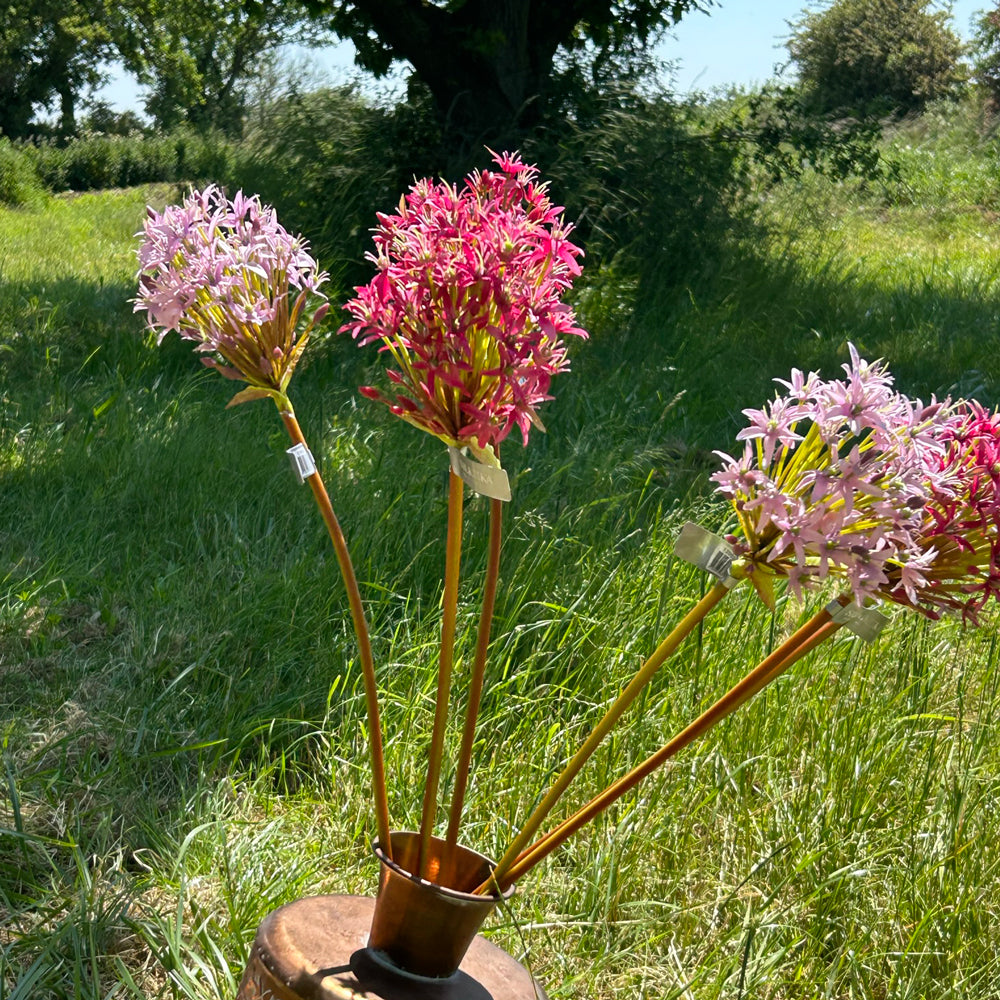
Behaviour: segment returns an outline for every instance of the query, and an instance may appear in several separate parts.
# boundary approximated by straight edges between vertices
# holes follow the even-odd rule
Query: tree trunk
[[[428,84],[446,126],[470,141],[496,142],[535,116],[543,79],[533,68],[528,35],[528,5],[526,0],[498,0],[487,8],[477,23],[459,24],[453,33],[463,49],[458,51],[444,37],[441,53],[415,53],[411,60],[417,73]]]
[[[60,105],[60,111],[59,130],[60,134],[67,137],[75,135],[76,130],[75,115],[75,96],[73,90],[68,86],[63,86],[59,89]]]
[[[407,60],[430,92],[449,141],[459,145],[459,154],[490,144],[499,144],[538,120],[556,49],[577,18],[576,3],[543,4],[544,13],[539,13],[539,0],[470,0],[451,11],[414,0],[376,0],[362,5],[371,28],[396,56]]]

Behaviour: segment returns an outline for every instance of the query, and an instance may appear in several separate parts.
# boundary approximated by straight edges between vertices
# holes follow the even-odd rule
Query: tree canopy
[[[222,128],[226,132],[238,131],[242,121],[245,83],[257,74],[261,59],[274,48],[308,34],[304,8],[299,3],[270,0],[119,0],[111,15],[117,47],[124,64],[148,89],[144,108],[158,126],[168,128],[181,123]]]
[[[87,91],[103,82],[102,66],[116,56],[146,89],[145,108],[160,128],[182,123],[239,131],[247,87],[271,52],[290,41],[314,41],[332,32],[355,43],[358,66],[380,77],[395,63],[408,63],[430,102],[447,141],[469,148],[515,136],[540,122],[559,95],[578,92],[589,74],[592,83],[635,68],[653,43],[685,13],[712,8],[718,0],[464,0],[118,0],[29,0],[9,7],[0,27],[0,128],[12,138],[36,132],[38,111],[59,101],[63,132],[72,133],[76,105]]]
[[[994,113],[1000,105],[1000,2],[991,9],[980,11],[975,21],[971,49],[973,59],[972,66],[974,80],[985,92],[991,103]]]
[[[557,4],[543,0],[304,0],[314,16],[327,22],[339,36],[355,43],[358,65],[378,76],[386,74],[394,62],[406,61],[429,91],[439,118],[450,134],[471,143],[500,140],[513,131],[541,120],[552,86],[558,52],[592,51],[596,64],[609,57],[628,57],[640,52],[689,11],[709,9],[716,0],[566,0]]]
[[[0,22],[0,131],[9,138],[19,138],[38,130],[35,122],[38,111],[58,105],[60,132],[70,133],[74,130],[77,101],[82,92],[102,83],[101,62],[111,54],[110,38],[103,15],[103,0],[24,0],[15,7],[9,6]]]
[[[949,11],[932,9],[932,0],[837,0],[818,11],[807,11],[793,25],[787,48],[799,72],[800,83],[816,112],[847,112],[912,111],[921,109],[927,101],[947,94],[962,78],[960,63],[962,42],[948,26]]]

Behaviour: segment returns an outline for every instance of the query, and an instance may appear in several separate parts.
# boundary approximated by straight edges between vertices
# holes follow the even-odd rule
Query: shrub
[[[763,183],[772,184],[800,176],[807,168],[840,181],[852,175],[870,179],[884,176],[887,167],[881,156],[882,120],[871,116],[856,118],[816,114],[799,86],[767,85],[746,96],[745,105],[734,100],[729,116],[732,132],[744,139],[747,158],[757,167]]]
[[[526,161],[538,164],[551,186],[553,200],[566,207],[566,218],[577,223],[577,236],[587,246],[589,276],[614,258],[619,273],[634,282],[654,273],[658,281],[679,281],[712,255],[712,248],[729,234],[739,193],[741,150],[694,104],[627,87],[591,94],[570,111],[521,139],[520,148]],[[415,177],[432,176],[454,180],[490,161],[485,148],[472,160],[444,147],[428,96],[419,86],[412,87],[406,102],[390,108],[363,99],[350,87],[286,94],[255,112],[234,164],[228,186],[251,190],[276,207],[286,225],[305,234],[342,289],[369,280],[372,268],[363,255],[372,248],[370,231],[377,211],[389,211]]]
[[[642,281],[654,275],[658,283],[683,281],[709,259],[730,230],[739,202],[743,162],[739,144],[729,141],[719,120],[713,120],[695,101],[681,101],[666,95],[643,95],[631,87],[624,91],[608,92],[585,120],[565,120],[526,143],[527,158],[543,163],[545,175],[551,178],[555,200],[566,205],[568,219],[577,220],[578,232],[588,253],[588,267],[615,259],[618,273]]]
[[[992,10],[979,12],[975,20],[971,46],[973,79],[984,92],[992,107],[994,114],[1000,109],[1000,4]]]
[[[42,185],[31,159],[27,156],[7,138],[0,138],[0,203],[10,205],[20,205],[36,199],[42,195]]]
[[[438,148],[436,135],[419,102],[388,109],[359,97],[352,87],[322,88],[307,94],[287,93],[257,110],[236,155],[228,178],[229,186],[255,192],[277,208],[286,227],[307,235],[320,259],[343,288],[369,280],[370,266],[363,257],[371,248],[370,228],[375,225],[375,212],[389,210],[416,176],[439,173],[432,152]]]
[[[920,110],[928,101],[953,93],[964,77],[959,61],[962,51],[961,41],[948,26],[949,12],[931,10],[931,0],[836,0],[822,10],[805,12],[794,24],[786,47],[798,69],[801,85],[819,113],[842,112],[882,113]]]

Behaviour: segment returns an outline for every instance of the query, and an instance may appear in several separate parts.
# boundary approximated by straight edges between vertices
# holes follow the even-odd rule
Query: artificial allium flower
[[[497,447],[516,424],[526,443],[531,425],[541,428],[535,408],[548,397],[551,376],[569,367],[562,335],[587,336],[561,298],[580,271],[581,249],[567,239],[572,228],[562,221],[562,209],[549,202],[546,185],[537,183],[537,168],[523,164],[516,153],[494,156],[498,169],[471,173],[462,189],[421,179],[400,202],[397,215],[380,214],[375,236],[376,253],[368,255],[380,273],[344,307],[354,319],[342,326],[363,345],[379,340],[398,366],[387,373],[397,392],[390,398],[374,387],[362,387],[363,395],[386,402],[392,412],[455,447],[468,447],[478,459],[495,465]]]
[[[880,588],[880,595],[937,619],[943,610],[959,611],[965,619],[977,622],[978,614],[990,597],[1000,598],[1000,413],[988,413],[975,401],[956,403],[946,419],[934,424],[938,447],[926,453],[931,486],[929,498],[921,509],[922,524],[914,550],[888,569],[888,582]]]
[[[883,364],[864,362],[850,344],[851,363],[843,365],[846,378],[827,381],[794,369],[790,381],[777,380],[787,391],[759,410],[744,410],[751,424],[736,436],[746,444],[739,459],[720,452],[724,468],[712,476],[719,492],[732,499],[742,535],[731,539],[761,597],[772,605],[774,576],[785,576],[795,591],[832,573],[846,578],[858,601],[889,584],[889,566],[906,562],[915,552],[924,507],[933,489],[947,477],[942,471],[928,472],[927,455],[943,452],[945,446],[932,431],[948,410],[937,402],[925,407],[892,390],[892,378]]]
[[[172,330],[197,343],[197,351],[208,354],[201,360],[228,378],[246,381],[250,385],[231,402],[283,395],[311,331],[329,308],[324,301],[301,330],[297,330],[307,299],[326,279],[300,238],[290,235],[278,222],[274,210],[239,192],[230,202],[218,188],[211,186],[191,193],[180,206],[168,206],[161,215],[149,208],[142,233],[145,238],[139,250],[139,292],[134,311],[147,310],[150,327],[159,331],[158,341]]]

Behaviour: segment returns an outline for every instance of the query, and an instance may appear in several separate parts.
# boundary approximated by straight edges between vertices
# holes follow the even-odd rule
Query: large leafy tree
[[[282,43],[314,37],[317,31],[307,22],[302,4],[283,0],[120,0],[113,6],[116,42],[124,65],[148,88],[144,108],[159,127],[166,128],[185,123],[200,127],[217,127],[231,133],[241,129],[248,83],[256,77],[266,57]]]
[[[638,54],[688,11],[709,9],[714,0],[438,0],[305,0],[311,11],[340,36],[355,43],[358,65],[380,77],[396,62],[406,62],[429,91],[438,116],[450,136],[466,142],[499,141],[515,131],[541,121],[552,92],[559,54],[589,53],[591,66],[598,69],[609,60],[625,61]]]
[[[990,103],[992,110],[995,114],[1000,107],[1000,3],[996,3],[991,9],[985,9],[979,12],[975,20],[971,49],[973,60],[972,66],[974,80],[983,90]]]
[[[101,64],[111,51],[102,0],[21,0],[16,4],[4,5],[0,18],[0,132],[13,139],[38,132],[37,116],[46,110],[57,109],[59,114],[58,130],[67,135],[75,129],[75,114],[81,96],[102,82]]]
[[[962,78],[961,64],[962,42],[948,26],[950,15],[948,9],[935,9],[932,0],[836,0],[820,10],[804,12],[791,26],[787,47],[803,88],[815,110],[822,112],[903,112],[920,110],[929,100],[948,94]]]

